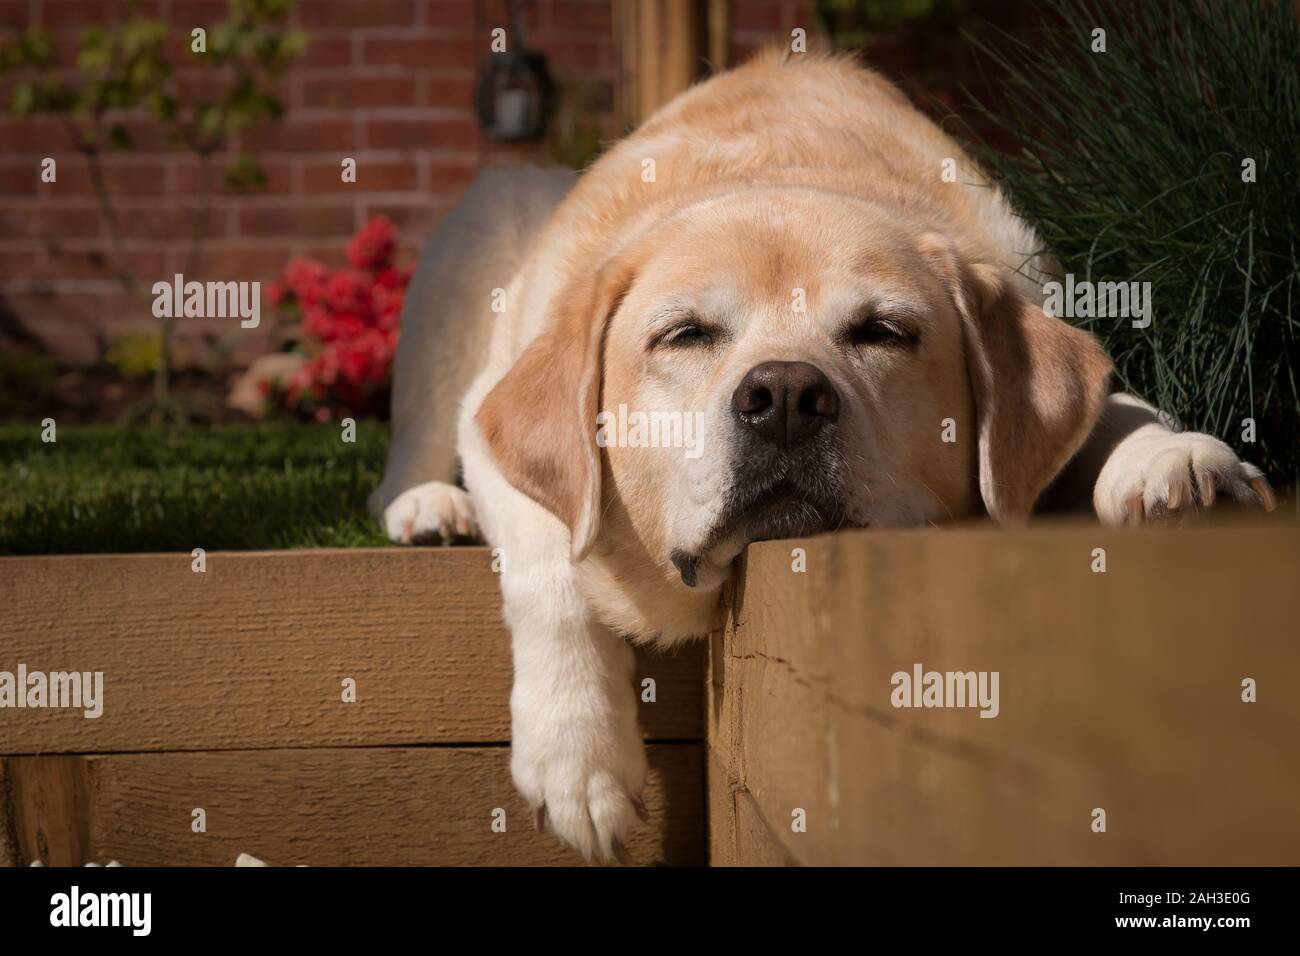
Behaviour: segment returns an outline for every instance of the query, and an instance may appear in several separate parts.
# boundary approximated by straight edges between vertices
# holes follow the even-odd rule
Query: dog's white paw
[[[449,484],[435,481],[416,486],[400,494],[384,511],[384,527],[389,538],[394,542],[408,544],[449,543],[455,539],[474,539],[479,536],[471,498],[464,490]]]
[[[1133,433],[1111,456],[1100,473],[1094,491],[1094,507],[1102,523],[1112,527],[1143,522],[1202,507],[1209,507],[1222,495],[1241,503],[1257,505],[1271,511],[1276,505],[1272,489],[1258,468],[1237,458],[1236,453],[1223,442],[1202,433],[1173,433],[1159,427]]]
[[[516,700],[513,711],[511,770],[514,783],[533,811],[534,825],[559,837],[589,860],[632,862],[623,846],[629,833],[647,815],[641,797],[646,775],[645,750],[635,718],[573,714],[556,708],[554,699],[547,704],[521,707]]]

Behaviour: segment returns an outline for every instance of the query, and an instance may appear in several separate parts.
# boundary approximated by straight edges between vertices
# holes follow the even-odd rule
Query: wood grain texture
[[[1076,527],[1007,531],[974,528],[917,532],[862,532],[753,546],[729,602],[729,622],[715,642],[709,685],[711,838],[714,862],[769,863],[774,855],[755,829],[778,838],[791,859],[807,864],[1100,864],[1239,865],[1300,863],[1300,533],[1293,525],[1128,532]],[[1000,715],[987,720],[971,709],[895,709],[890,676],[919,662],[929,671],[999,671]],[[1243,703],[1241,681],[1249,676],[1258,682],[1258,703]],[[791,832],[791,812],[798,807],[807,813],[807,833]],[[806,548],[807,572],[792,572],[791,549]],[[1107,573],[1091,572],[1094,548],[1106,549]],[[1107,811],[1107,832],[1092,832],[1092,810]]]
[[[26,757],[0,759],[15,795],[9,853],[20,866],[39,856],[48,865],[78,865],[115,859],[126,865],[232,865],[240,852],[248,852],[273,865],[579,865],[583,859],[553,838],[534,832],[530,814],[510,784],[507,747],[427,747],[423,748],[361,748]],[[627,848],[636,862],[701,866],[705,861],[703,744],[658,744],[649,746],[650,773],[645,798],[650,820],[636,830]],[[193,809],[206,810],[206,833],[192,832]],[[506,832],[493,832],[493,811],[504,809]]]
[[[708,758],[709,818],[709,860],[711,866],[777,866],[796,865],[797,861],[787,852],[780,839],[772,833],[748,790],[731,779],[729,769],[723,764],[717,751],[710,749]]]
[[[89,753],[359,745],[466,744],[508,741],[511,660],[490,553],[486,548],[318,550],[207,554],[207,572],[195,574],[188,554],[0,558],[0,669],[103,671],[105,714],[92,720],[73,710],[0,710],[0,754]],[[637,680],[655,678],[657,701],[641,704],[641,725],[649,740],[702,739],[704,647],[696,642],[671,655],[637,649]],[[357,703],[342,703],[342,680],[351,677],[357,682]]]
[[[703,60],[711,49],[708,35],[714,20],[719,28],[725,28],[725,20],[719,21],[710,9],[692,0],[622,0],[616,6],[619,38],[623,55],[620,88],[622,121],[630,128],[643,121],[700,77]]]

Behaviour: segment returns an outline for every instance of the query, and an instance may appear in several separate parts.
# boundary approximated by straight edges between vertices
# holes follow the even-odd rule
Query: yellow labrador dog
[[[638,816],[646,766],[638,727],[628,637],[669,642],[708,631],[733,560],[750,541],[856,527],[917,525],[986,513],[1001,523],[1020,522],[1042,507],[1089,506],[1109,526],[1213,501],[1217,494],[1272,504],[1261,474],[1212,437],[1170,432],[1152,408],[1108,389],[1110,362],[1094,338],[1044,313],[1042,285],[1053,273],[1033,232],[955,143],[880,78],[844,59],[764,55],[679,96],[580,176],[537,170],[485,174],[442,225],[423,255],[402,319],[387,473],[371,504],[394,541],[483,537],[503,554],[501,582],[514,659],[512,775],[520,792],[552,831],[590,857],[614,857]],[[959,166],[958,183],[940,175],[948,158]],[[459,460],[468,492],[455,486]]]

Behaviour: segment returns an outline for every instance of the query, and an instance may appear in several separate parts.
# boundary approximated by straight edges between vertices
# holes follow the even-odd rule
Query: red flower
[[[412,269],[391,264],[396,245],[396,232],[391,222],[381,217],[371,220],[348,245],[347,256],[352,267],[333,271],[316,261],[295,257],[270,292],[273,303],[299,317],[301,344],[309,356],[284,389],[284,401],[305,415],[323,421],[355,414],[385,414],[401,313]]]
[[[362,312],[368,304],[370,292],[368,278],[358,272],[344,270],[333,273],[324,284],[324,296],[327,306],[337,312]]]
[[[387,266],[395,245],[395,230],[391,221],[385,217],[375,217],[352,239],[347,248],[348,259],[355,269],[378,271]]]

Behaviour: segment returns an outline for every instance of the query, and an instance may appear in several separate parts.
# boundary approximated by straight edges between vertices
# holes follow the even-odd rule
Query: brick
[[[393,221],[402,232],[407,233],[407,240],[422,241],[431,233],[443,216],[455,204],[447,200],[435,198],[422,198],[399,204],[387,202],[377,202],[367,203],[364,208],[364,219],[368,220],[375,216],[385,216]]]
[[[474,106],[477,87],[477,79],[474,73],[467,71],[439,71],[429,76],[425,81],[424,102],[430,106],[441,107],[470,107]]]
[[[204,248],[198,273],[193,277],[203,282],[207,278],[238,277],[250,280],[273,280],[279,277],[294,254],[292,244],[285,242],[269,245],[260,243],[252,245],[244,238],[234,244],[222,243],[210,243]]]
[[[16,119],[0,118],[0,151],[6,154],[33,153],[41,157],[56,156],[73,148],[73,142],[60,122],[47,119]]]
[[[32,21],[30,16],[31,4],[26,0],[0,0],[0,29],[22,30],[30,26]]]
[[[189,30],[174,30],[169,32],[164,41],[164,55],[168,63],[176,70],[182,71],[198,67],[202,61],[198,58],[203,55],[194,53],[191,48],[192,40]]]
[[[191,61],[176,69],[174,76],[183,102],[193,103],[216,102],[230,87],[230,77],[226,74],[197,67]],[[288,81],[282,78],[278,81],[268,84],[264,82],[261,87],[284,103],[288,102],[290,90]]]
[[[164,164],[160,161],[156,162],[145,161],[141,162],[120,163],[110,160],[104,164],[104,180],[110,195],[156,195],[165,192]],[[86,175],[89,182],[88,167]]]
[[[186,37],[195,26],[208,28],[227,19],[229,12],[229,4],[224,0],[172,0],[171,12],[168,18],[169,23],[182,30]]]
[[[242,209],[238,214],[238,234],[249,236],[298,236],[351,235],[354,225],[354,215],[352,204],[335,205],[278,203],[273,205],[263,205]]]
[[[43,0],[38,6],[41,25],[51,28],[80,28],[91,25],[104,25],[121,19],[127,10],[127,4],[122,0]],[[146,16],[157,16],[160,8],[156,1]]]
[[[592,71],[607,71],[612,66],[612,55],[609,43],[601,39],[579,35],[540,37],[536,46],[546,55],[548,65],[557,72],[577,73],[588,77]]]
[[[428,189],[434,193],[455,198],[471,183],[478,173],[478,165],[471,163],[462,163],[458,164],[437,162],[429,163],[427,179]]]
[[[0,206],[0,237],[11,238],[54,239],[76,238],[98,236],[100,232],[100,220],[98,210],[94,205],[53,207],[45,203],[9,201]]]
[[[309,243],[304,247],[302,255],[306,257],[319,262],[332,269],[346,268],[350,266],[346,254],[346,240],[340,238],[328,243]]]
[[[196,205],[187,201],[182,204],[171,198],[164,204],[119,204],[118,216],[121,233],[124,237],[154,240],[188,241],[195,227]],[[205,237],[223,236],[227,233],[227,217],[223,208],[216,204],[210,209],[204,233]]]
[[[109,155],[102,160],[102,169],[107,190],[111,196],[159,195],[165,192],[164,164],[160,161],[138,160],[132,158],[124,162],[120,157]],[[79,154],[65,154],[57,157],[57,178],[55,183],[41,185],[42,191],[53,196],[93,194],[94,190],[88,162]]]
[[[416,37],[373,37],[365,39],[363,47],[363,62],[368,65],[404,66],[414,68],[474,67],[475,61],[475,46],[472,38]]]
[[[475,26],[475,12],[473,0],[428,0],[424,5],[425,25],[432,29],[446,31],[472,31]]]
[[[409,27],[415,23],[415,0],[352,0],[346,3],[335,0],[298,0],[296,7],[300,23],[309,29],[326,27],[351,29],[356,28],[391,26]]]
[[[135,152],[178,152],[186,148],[184,144],[168,135],[167,130],[154,120],[140,119],[125,120],[122,125],[127,133],[131,147]]]
[[[490,36],[490,30],[499,27],[509,30],[510,18],[509,13],[503,0],[483,0],[481,27],[485,32],[484,37]],[[537,3],[528,3],[523,6],[525,32],[531,37],[541,28],[541,6]],[[483,49],[489,49],[486,40],[483,41]]]
[[[51,251],[39,268],[33,271],[33,277],[51,279],[94,279],[115,280],[119,278],[116,261],[106,246],[101,248]],[[128,258],[131,266],[142,285],[149,286],[165,274],[164,254],[161,249],[142,249],[129,251]]]
[[[294,61],[294,69],[335,68],[349,66],[352,62],[352,39],[348,33],[320,33],[313,31],[308,37],[306,47],[302,55]]]
[[[0,195],[13,196],[33,196],[51,192],[57,185],[40,182],[40,160],[34,157],[28,161],[6,162],[0,166]]]
[[[783,28],[783,13],[781,0],[746,0],[746,2],[733,4],[732,13],[732,31],[753,31],[775,33]]]
[[[0,248],[0,281],[11,278],[24,278],[34,274],[37,268],[38,258],[35,249],[29,246],[28,248],[6,249]]]
[[[478,140],[477,124],[474,120],[468,118],[461,120],[377,119],[366,124],[366,143],[370,149],[449,149],[472,150],[476,148]]]
[[[351,117],[309,118],[296,118],[290,113],[287,118],[281,122],[244,133],[240,139],[243,148],[253,152],[264,151],[281,151],[300,152],[346,150],[352,149],[356,145],[353,133],[354,125]]]
[[[71,68],[75,66],[79,53],[80,47],[79,43],[80,31],[76,30],[61,29],[53,31],[54,59],[55,65],[62,68]]]
[[[308,77],[301,81],[300,104],[309,107],[355,108],[372,107],[399,107],[414,106],[419,103],[419,91],[416,79],[413,75],[393,76],[358,76],[349,74]]]
[[[257,196],[263,195],[286,194],[292,192],[292,165],[287,159],[270,159],[263,157],[256,157],[266,178],[266,186],[250,194]],[[177,158],[172,164],[171,192],[191,197],[197,196],[199,189],[199,164],[197,159],[189,157]],[[244,195],[226,188],[224,181],[224,172],[234,156],[217,156],[213,173],[213,186],[215,191],[227,195]]]
[[[551,0],[550,24],[553,29],[588,31],[601,34],[606,37],[610,36],[613,27],[612,12],[613,5],[605,0]],[[735,6],[743,8],[747,3],[742,3]]]
[[[414,162],[400,161],[372,160],[361,157],[357,165],[357,180],[354,184],[341,181],[341,165],[336,162],[308,162],[301,166],[301,191],[308,193],[337,193],[345,195],[361,192],[390,192],[413,191],[418,187],[418,168]]]

